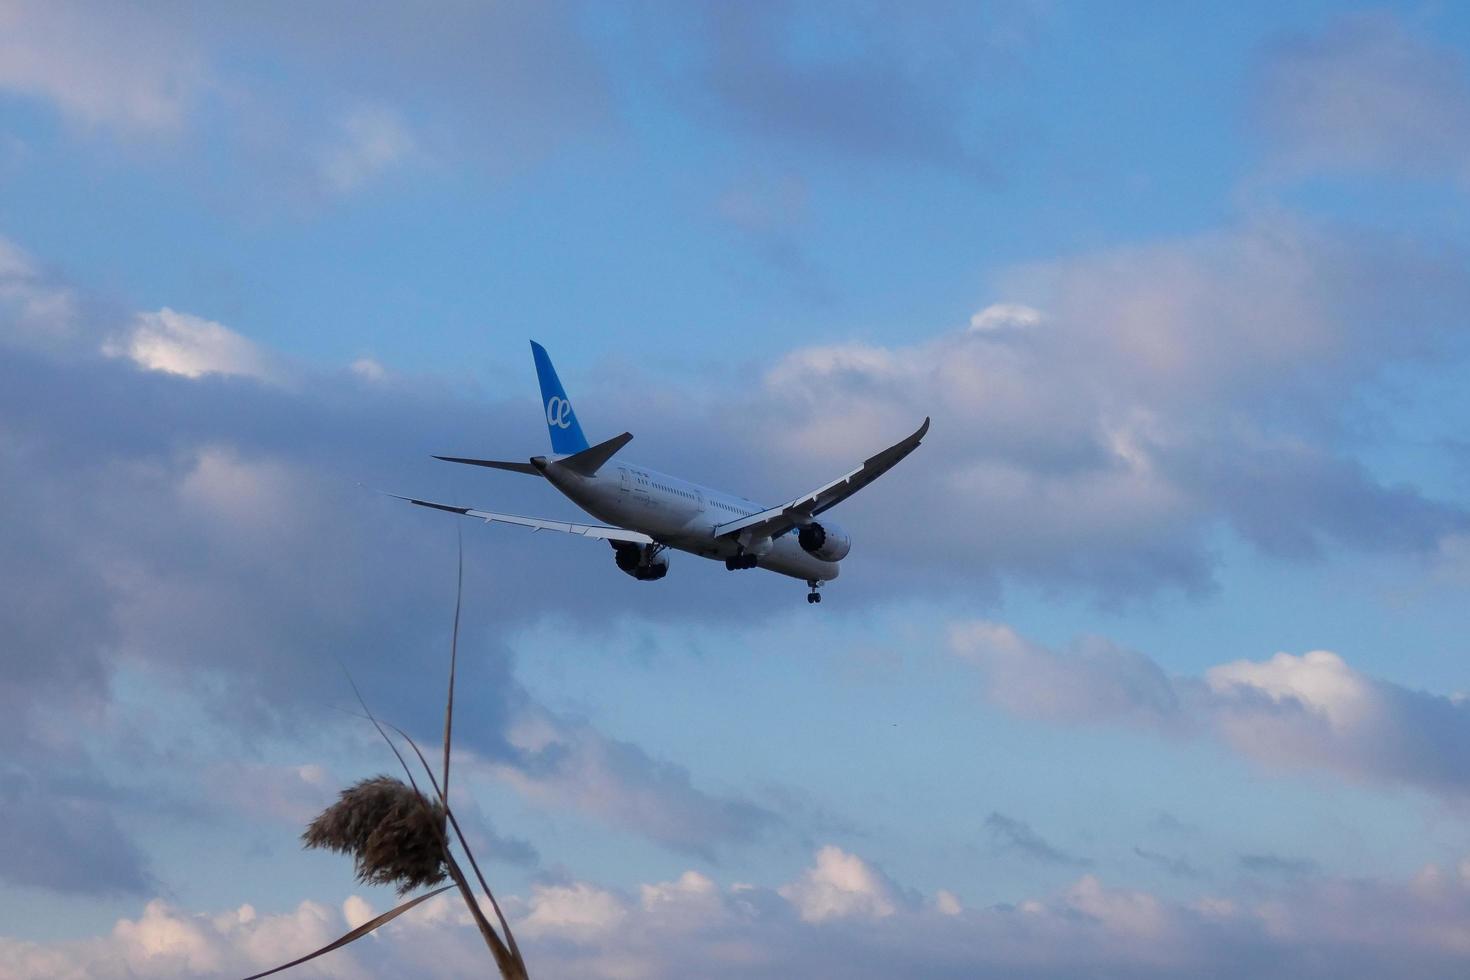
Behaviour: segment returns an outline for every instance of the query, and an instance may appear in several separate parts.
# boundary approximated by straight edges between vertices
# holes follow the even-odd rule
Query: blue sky
[[[1470,731],[1463,594],[1470,580],[1466,255],[1470,255],[1470,12],[1458,4],[1078,4],[1019,1],[993,4],[601,4],[287,5],[0,3],[0,589],[0,816],[0,977],[240,976],[321,943],[394,899],[356,884],[344,859],[298,850],[299,829],[346,784],[391,768],[386,750],[354,712],[341,661],[379,713],[434,742],[461,529],[466,559],[459,802],[538,976],[1451,976],[1470,967]],[[434,464],[433,451],[514,458],[544,449],[526,339],[550,348],[590,437],[631,429],[633,459],[772,501],[822,482],[934,416],[922,450],[841,511],[856,544],[821,608],[804,603],[800,584],[681,557],[656,585],[620,576],[603,547],[466,525],[362,492],[359,482],[547,517],[573,512],[542,483]],[[440,900],[302,973],[338,977],[463,974],[481,966],[469,920]]]

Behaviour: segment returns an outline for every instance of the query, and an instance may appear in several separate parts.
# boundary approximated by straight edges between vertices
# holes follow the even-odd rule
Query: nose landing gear
[[[820,603],[822,598],[818,590],[820,584],[819,580],[811,579],[808,582],[810,591],[807,597],[808,604],[813,604]]]

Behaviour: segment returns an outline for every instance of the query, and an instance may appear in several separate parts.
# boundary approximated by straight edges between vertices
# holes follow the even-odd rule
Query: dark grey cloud
[[[558,734],[546,753],[509,741],[516,723],[541,712],[517,682],[504,638],[549,614],[596,632],[614,614],[665,623],[733,624],[798,597],[800,585],[768,575],[734,579],[715,565],[675,555],[673,575],[652,587],[620,575],[602,546],[471,525],[364,491],[358,483],[505,510],[574,516],[541,482],[431,462],[429,451],[514,456],[542,445],[532,393],[504,400],[428,378],[374,377],[288,364],[216,324],[165,311],[139,319],[100,307],[14,250],[0,269],[0,477],[10,493],[0,520],[0,579],[27,600],[0,612],[15,643],[0,653],[10,675],[0,745],[74,754],[120,667],[148,671],[208,705],[217,721],[247,739],[313,725],[323,705],[344,702],[339,656],[377,709],[417,732],[435,731],[442,658],[452,594],[455,535],[466,535],[465,681],[481,700],[460,730],[464,746],[557,799],[680,849],[706,854],[781,826],[773,808],[700,789],[691,776],[568,718],[547,715]],[[802,349],[782,359],[753,394],[713,385],[698,393],[640,384],[636,367],[578,397],[584,422],[637,430],[638,459],[767,498],[819,484],[934,413],[924,473],[906,465],[844,507],[841,518],[862,532],[839,591],[853,599],[899,593],[942,575],[969,591],[1013,576],[1123,596],[1209,581],[1203,530],[1225,513],[1277,550],[1293,552],[1296,538],[1415,552],[1465,521],[1459,510],[1375,481],[1348,457],[1329,454],[1301,434],[1320,431],[1313,398],[1296,416],[1258,400],[1264,384],[1349,384],[1373,372],[1359,346],[1400,286],[1413,330],[1376,353],[1409,356],[1432,342],[1447,292],[1434,262],[1390,249],[1377,281],[1364,266],[1383,251],[1288,221],[1157,248],[1078,259],[1029,275],[1050,285],[1055,312],[986,314],[969,329],[904,348]],[[1025,710],[1057,712],[1175,726],[1189,691],[1142,656],[1101,645],[1051,665],[1061,682],[1024,687],[1047,657],[1024,649],[1015,683],[1001,686]],[[1400,766],[1415,783],[1458,783],[1448,755]],[[591,765],[616,793],[575,793],[576,765]],[[1267,714],[1291,725],[1303,750],[1323,742],[1275,701]],[[1386,738],[1371,771],[1413,755]],[[1250,692],[1214,699],[1222,729]],[[1220,478],[1243,444],[1264,462]],[[1459,711],[1432,703],[1449,733],[1460,731]],[[1289,518],[1269,524],[1270,489]],[[1222,432],[1211,418],[1255,419]]]
[[[996,843],[1003,848],[1045,863],[1086,867],[1092,863],[1089,859],[1070,854],[1054,846],[1039,835],[1028,823],[993,811],[986,819],[985,826]]]
[[[654,758],[633,743],[606,737],[584,722],[543,714],[521,718],[509,735],[515,756],[499,767],[502,774],[529,796],[574,807],[597,816],[613,826],[650,838],[672,849],[715,862],[728,846],[751,843],[782,829],[783,819],[776,811],[743,798],[712,795],[696,787],[687,768]]]
[[[1135,845],[1133,852],[1136,856],[1176,878],[1191,879],[1197,879],[1203,876],[1203,872],[1186,858],[1182,856],[1173,856],[1140,847]]]
[[[803,4],[728,5],[711,3],[701,10],[710,54],[703,81],[732,124],[758,135],[821,148],[846,156],[916,160],[988,175],[966,115],[989,66],[976,50],[955,51],[956,38],[963,37],[983,51],[987,47],[983,25],[995,12],[978,12],[961,5],[916,13],[899,7],[845,10],[837,14],[852,51],[845,56],[802,57],[802,40],[809,31],[831,32],[834,11]]]
[[[451,802],[457,817],[468,838],[472,851],[483,861],[498,861],[522,867],[536,867],[541,863],[541,857],[536,847],[528,840],[503,834],[497,831],[492,820],[475,798],[465,793],[456,798],[452,797]]]
[[[136,671],[183,703],[201,705],[215,736],[230,738],[246,755],[269,738],[341,724],[332,707],[352,705],[341,667],[347,667],[376,711],[432,742],[438,727],[454,582],[456,535],[465,532],[466,592],[460,680],[467,705],[456,731],[460,746],[534,783],[584,779],[592,789],[551,799],[676,848],[710,855],[781,823],[773,813],[740,798],[701,791],[688,773],[581,723],[540,711],[517,681],[505,639],[548,612],[591,625],[631,610],[683,620],[735,617],[687,577],[655,592],[617,572],[609,549],[581,541],[530,540],[404,505],[358,486],[358,482],[540,513],[557,513],[558,503],[530,480],[487,481],[426,459],[428,450],[487,451],[484,432],[514,431],[525,404],[484,405],[430,383],[369,381],[349,373],[289,371],[260,378],[214,373],[193,377],[141,369],[126,358],[97,355],[103,339],[131,329],[129,322],[78,322],[71,318],[72,339],[57,349],[12,343],[0,348],[0,479],[9,490],[0,523],[0,580],[16,600],[0,608],[7,641],[0,653],[0,748],[31,776],[60,762],[83,763],[106,729],[118,672]],[[164,762],[141,746],[136,759],[107,775],[93,767],[81,788],[42,787],[54,807],[105,816],[87,797]],[[566,759],[513,746],[506,733],[532,713],[574,734],[575,753]],[[182,801],[173,797],[137,807],[151,822],[176,818]],[[29,855],[45,848],[45,838],[24,839],[40,825],[16,821],[16,846]],[[534,859],[526,842],[498,840],[493,848],[512,861]],[[19,326],[0,320],[0,339],[13,342]],[[58,861],[91,859],[89,851],[61,850]]]
[[[126,894],[141,895],[153,887],[144,856],[115,820],[109,800],[92,797],[67,786],[59,786],[19,764],[20,760],[8,760],[0,775],[0,860],[0,881],[58,892],[91,895]]]

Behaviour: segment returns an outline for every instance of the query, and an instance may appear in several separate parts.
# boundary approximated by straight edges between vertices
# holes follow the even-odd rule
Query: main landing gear
[[[818,590],[820,582],[812,578],[808,583],[811,590],[807,596],[807,600],[809,604],[821,603],[822,598]]]
[[[741,554],[736,556],[726,559],[725,563],[727,570],[733,571],[743,569],[752,569],[758,566],[758,556],[751,554]]]

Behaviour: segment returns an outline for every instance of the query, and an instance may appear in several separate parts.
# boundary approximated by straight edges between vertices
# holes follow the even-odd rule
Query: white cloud
[[[1293,701],[1323,716],[1339,731],[1369,722],[1374,709],[1372,687],[1365,677],[1352,669],[1335,653],[1320,650],[1309,652],[1299,657],[1279,652],[1267,662],[1237,661],[1212,668],[1206,672],[1206,681],[1213,692],[1226,697],[1237,695],[1244,689],[1262,693],[1277,703]]]
[[[194,378],[212,374],[240,376],[275,382],[283,379],[283,372],[275,358],[251,341],[221,324],[190,314],[164,308],[156,312],[136,314],[131,329],[104,344],[103,353],[111,357],[126,358],[143,369]]]
[[[829,844],[818,851],[815,865],[807,870],[798,880],[780,889],[779,894],[794,906],[804,921],[819,922],[836,918],[880,918],[893,915],[897,909],[894,890],[886,878],[860,858]]]
[[[380,362],[371,357],[364,356],[357,359],[350,364],[350,371],[359,378],[369,382],[382,382],[387,376],[387,370]]]
[[[529,912],[518,925],[518,931],[529,937],[556,936],[586,941],[608,933],[616,928],[628,913],[627,904],[615,894],[581,882],[564,886],[534,885],[529,902]]]
[[[859,980],[903,975],[934,977],[1210,976],[1278,980],[1314,976],[1361,980],[1389,975],[1415,980],[1460,975],[1470,963],[1470,942],[1463,925],[1470,912],[1470,881],[1454,867],[1426,866],[1406,880],[1338,879],[1311,875],[1245,898],[1207,894],[1183,901],[1110,885],[1089,874],[1053,893],[980,909],[967,909],[942,889],[926,902],[872,904],[887,885],[858,857],[829,847],[813,867],[786,888],[722,887],[691,871],[673,882],[644,885],[641,903],[586,882],[534,887],[529,903],[511,896],[512,922],[534,976],[625,980],[629,978],[842,976]],[[226,977],[276,964],[324,943],[373,911],[355,895],[343,903],[344,914],[307,901],[286,914],[261,915],[248,905],[213,916],[192,915],[160,901],[96,939],[39,943],[0,938],[5,980],[52,978]],[[458,901],[441,895],[384,928],[373,938],[317,960],[307,974],[359,978],[415,976],[438,980],[492,968],[473,926]],[[843,895],[836,910],[824,902],[819,915],[807,915],[813,877]],[[868,895],[867,904],[851,905],[852,894]]]
[[[344,900],[342,907],[342,913],[344,921],[349,927],[354,929],[369,921],[377,914],[371,904],[360,896],[354,895]]]
[[[0,976],[8,980],[74,979],[79,980],[126,980],[133,977],[169,978],[226,977],[280,965],[283,951],[293,951],[287,959],[324,945],[343,931],[341,919],[329,909],[312,902],[302,902],[293,912],[261,916],[249,904],[212,916],[187,913],[162,900],[152,900],[137,919],[120,919],[106,937],[44,945],[0,937]],[[371,975],[358,966],[351,952],[321,961],[313,972],[318,976],[359,979]]]
[[[709,917],[722,902],[720,889],[712,879],[695,871],[686,871],[677,880],[639,886],[640,904],[645,914],[665,920],[696,922]]]
[[[968,329],[975,331],[996,331],[1010,329],[1026,329],[1034,327],[1041,323],[1042,317],[1039,311],[1023,304],[1015,303],[999,303],[988,306],[972,315]]]

